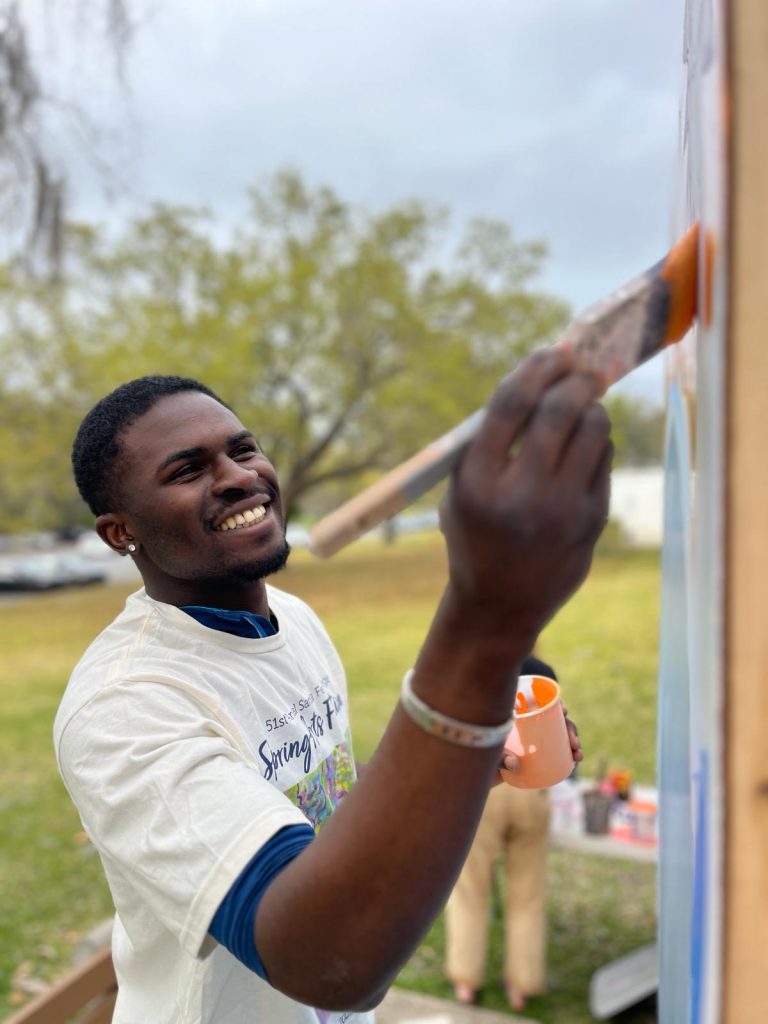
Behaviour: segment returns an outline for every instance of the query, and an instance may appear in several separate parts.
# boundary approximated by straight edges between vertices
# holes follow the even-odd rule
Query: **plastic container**
[[[652,842],[656,841],[657,807],[653,802],[636,800],[629,802],[628,807],[632,837],[642,842]]]
[[[582,831],[583,811],[579,789],[572,777],[555,784],[550,790],[550,827],[552,832],[558,834],[578,834]]]
[[[518,694],[522,695],[521,701],[527,710],[516,711],[514,725],[507,738],[504,749],[515,754],[519,760],[519,769],[514,772],[500,770],[504,781],[517,788],[541,789],[555,785],[569,776],[574,768],[573,756],[560,698],[560,688],[554,680],[541,676],[521,676],[518,682]]]

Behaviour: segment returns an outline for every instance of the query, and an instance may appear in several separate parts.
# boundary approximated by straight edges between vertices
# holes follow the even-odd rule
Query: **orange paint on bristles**
[[[697,301],[698,253],[699,224],[695,222],[670,251],[659,274],[660,278],[668,282],[670,287],[671,299],[668,321],[663,343],[665,345],[678,340],[689,330],[696,314]]]

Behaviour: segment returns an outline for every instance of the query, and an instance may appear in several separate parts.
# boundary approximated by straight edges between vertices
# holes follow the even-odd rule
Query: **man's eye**
[[[258,454],[258,450],[252,446],[240,446],[232,452],[232,457],[241,460],[245,460]]]
[[[184,479],[192,476],[199,472],[199,467],[194,464],[187,464],[180,467],[171,475],[171,480]]]

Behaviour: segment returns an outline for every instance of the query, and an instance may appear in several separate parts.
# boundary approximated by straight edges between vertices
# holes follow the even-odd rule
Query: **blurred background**
[[[452,3],[337,0],[334,4],[229,1],[215,6],[178,0],[87,0],[2,4],[4,58],[0,183],[5,225],[3,266],[0,533],[73,528],[88,523],[59,447],[92,402],[123,379],[152,371],[198,375],[254,420],[264,446],[280,467],[293,514],[313,515],[448,428],[483,402],[495,380],[529,348],[549,342],[570,316],[658,260],[669,247],[681,74],[682,2],[612,0]],[[619,465],[658,461],[660,431],[652,413],[663,401],[661,360],[632,373],[608,400],[619,407]]]
[[[659,259],[670,246],[677,166],[684,0],[407,0],[221,0],[0,0],[0,360],[0,598],[2,735],[0,997],[17,1006],[66,963],[81,936],[109,910],[98,867],[57,779],[49,741],[51,718],[73,662],[137,582],[131,566],[100,545],[70,478],[69,449],[77,424],[94,400],[124,380],[147,373],[179,373],[201,378],[236,408],[277,464],[288,503],[295,559],[279,584],[307,596],[325,619],[348,665],[360,756],[372,749],[395,700],[401,669],[413,658],[441,587],[444,569],[432,494],[397,522],[324,565],[302,550],[311,522],[481,405],[497,379],[529,349],[552,341],[571,316]],[[587,776],[620,767],[648,786],[655,782],[655,687],[664,417],[663,366],[659,359],[636,371],[608,395],[617,450],[611,518],[591,580],[542,639],[542,654],[555,661],[585,745]],[[653,937],[653,867],[553,851],[552,993],[531,1005],[536,1020],[590,1021],[585,987],[598,964]],[[440,923],[403,983],[442,995]],[[482,996],[488,1006],[505,1006],[498,985]],[[383,613],[392,627],[380,641],[372,624]]]

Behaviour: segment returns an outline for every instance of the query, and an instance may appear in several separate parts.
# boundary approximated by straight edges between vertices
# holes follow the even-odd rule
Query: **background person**
[[[204,386],[187,378],[146,377],[117,389],[86,415],[73,447],[74,474],[106,544],[135,561],[145,585],[91,645],[75,668],[55,719],[54,738],[60,771],[105,869],[116,910],[113,955],[119,988],[113,1024],[239,1024],[256,1020],[266,1024],[366,1021],[442,907],[463,862],[499,764],[521,665],[545,623],[583,581],[607,515],[611,450],[607,415],[596,402],[599,382],[574,370],[567,352],[542,351],[526,359],[495,391],[482,428],[454,474],[440,513],[448,554],[448,584],[382,740],[357,785],[350,741],[346,686],[339,658],[318,619],[303,602],[265,583],[288,559],[279,486],[274,468],[234,412]]]
[[[462,1004],[474,1004],[486,978],[489,921],[498,858],[503,857],[502,909],[504,920],[503,984],[511,1009],[524,1010],[528,997],[544,992],[546,982],[546,889],[549,843],[550,804],[548,790],[519,788],[503,783],[490,790],[471,848],[446,906],[445,917],[446,942],[445,973],[453,985],[455,998]],[[553,668],[535,657],[528,657],[522,663],[520,675],[541,675],[557,680]],[[574,745],[574,761],[582,760],[582,751]]]

